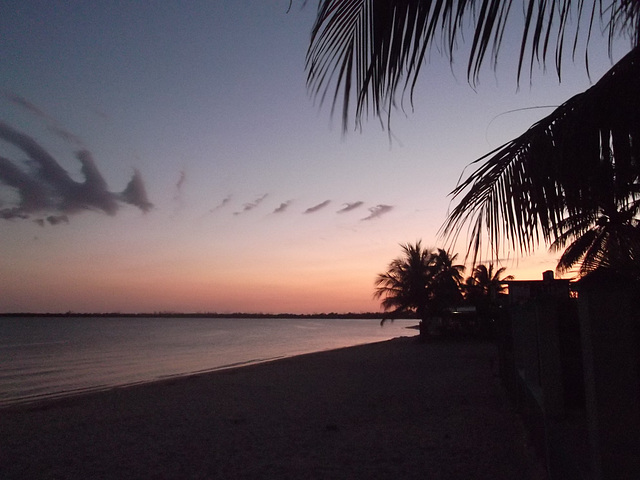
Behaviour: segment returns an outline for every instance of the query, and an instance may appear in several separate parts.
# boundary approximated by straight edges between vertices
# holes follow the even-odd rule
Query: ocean
[[[297,355],[386,340],[397,337],[417,335],[417,331],[407,328],[416,325],[416,320],[397,320],[380,325],[379,319],[250,318],[75,317],[0,317],[0,406],[70,395],[86,392],[251,364]]]

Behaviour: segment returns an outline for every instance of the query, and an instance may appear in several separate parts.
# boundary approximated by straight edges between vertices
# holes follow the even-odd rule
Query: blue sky
[[[450,193],[467,164],[525,130],[550,110],[516,110],[535,106],[556,105],[591,85],[581,60],[566,65],[561,85],[551,71],[534,70],[531,86],[527,76],[517,88],[513,56],[503,55],[497,73],[485,68],[475,89],[467,83],[463,54],[453,64],[434,54],[422,73],[413,106],[392,113],[393,141],[375,118],[365,123],[363,129],[342,136],[340,118],[331,119],[328,108],[316,105],[306,90],[304,60],[315,12],[315,1],[300,9],[301,2],[276,1],[106,2],[8,1],[0,9],[0,123],[34,141],[68,173],[68,184],[85,180],[76,151],[87,151],[101,179],[100,195],[90,209],[73,210],[48,201],[19,218],[0,219],[2,257],[0,261],[0,311],[215,311],[280,312],[369,311],[379,309],[372,297],[374,279],[400,251],[398,244],[422,239],[425,245],[442,246],[436,235],[446,216]],[[555,268],[555,259],[541,246],[536,256],[518,259],[506,251],[504,266],[519,279],[540,278],[543,270]],[[5,138],[0,143],[0,154],[25,173],[34,166],[24,150]],[[590,73],[594,82],[611,66],[604,43],[593,42]],[[20,199],[12,187],[0,184],[0,210],[13,212]],[[121,196],[133,176],[138,182],[135,196]]]

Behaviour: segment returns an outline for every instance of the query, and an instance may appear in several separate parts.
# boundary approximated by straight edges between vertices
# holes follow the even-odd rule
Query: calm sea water
[[[418,332],[407,328],[416,324],[416,320],[396,320],[381,327],[378,320],[346,319],[282,319],[260,318],[252,319],[198,318],[73,317],[0,317],[0,406],[43,398],[71,395],[82,392],[194,373],[256,363],[284,357],[385,340],[401,336],[413,336]]]

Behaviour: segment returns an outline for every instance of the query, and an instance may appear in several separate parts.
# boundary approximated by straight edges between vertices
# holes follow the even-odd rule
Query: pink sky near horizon
[[[289,2],[192,2],[188,4],[121,2],[118,7],[90,2],[9,1],[4,3],[0,19],[0,63],[7,74],[0,78],[0,120],[30,137],[51,154],[76,182],[84,179],[73,153],[81,147],[90,151],[119,209],[113,216],[97,210],[77,212],[55,226],[45,219],[58,210],[29,213],[29,218],[0,219],[0,312],[218,312],[277,313],[366,312],[379,310],[379,302],[372,297],[375,276],[402,252],[398,244],[422,240],[424,246],[443,247],[438,232],[451,205],[449,195],[467,164],[520,133],[550,110],[513,110],[560,103],[591,85],[580,61],[566,67],[564,82],[536,71],[531,85],[516,86],[513,64],[506,59],[496,74],[486,68],[475,91],[467,84],[461,59],[451,67],[447,60],[434,55],[417,88],[414,110],[393,114],[393,142],[375,119],[342,137],[339,118],[330,119],[329,108],[314,105],[305,88],[304,58],[315,11],[313,5],[287,12]],[[519,279],[540,279],[544,270],[555,268],[555,257],[542,245],[532,257],[518,258],[517,252],[504,252],[506,271]],[[141,174],[152,209],[146,213],[121,201],[117,193],[124,190],[135,169]],[[0,140],[0,154],[28,172],[26,153]],[[612,62],[599,54],[591,62],[592,80],[597,80]],[[16,192],[0,183],[0,210],[16,204]],[[454,250],[464,257],[464,243]]]

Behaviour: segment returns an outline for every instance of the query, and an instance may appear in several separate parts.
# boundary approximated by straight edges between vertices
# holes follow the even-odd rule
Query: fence
[[[596,278],[585,280],[574,286],[565,280],[556,280],[546,271],[542,281],[509,281],[509,298],[497,326],[501,377],[523,417],[535,446],[545,460],[552,479],[640,479],[640,324],[637,287],[619,278]]]

